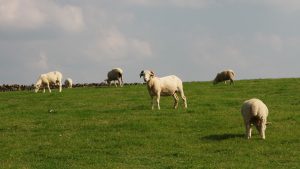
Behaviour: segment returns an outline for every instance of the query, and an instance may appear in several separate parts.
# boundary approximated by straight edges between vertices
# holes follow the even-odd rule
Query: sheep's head
[[[218,84],[217,83],[216,79],[214,79],[213,82],[214,85]]]
[[[39,89],[42,85],[42,80],[40,79],[38,79],[36,83],[33,85],[35,93],[37,93]]]
[[[111,85],[110,84],[111,81],[109,79],[105,79],[104,81],[107,85]]]
[[[219,81],[219,79],[220,73],[218,73],[213,81],[213,84],[216,85]]]
[[[142,72],[141,70],[140,77],[141,78],[143,76],[144,81],[147,82],[154,76],[154,72],[152,71],[147,70],[143,70]]]
[[[42,84],[36,84],[35,83],[34,88],[35,93],[37,93],[41,85]]]

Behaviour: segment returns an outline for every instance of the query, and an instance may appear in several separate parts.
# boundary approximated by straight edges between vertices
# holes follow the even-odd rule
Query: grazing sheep
[[[152,111],[154,108],[154,98],[156,95],[156,101],[158,109],[160,109],[159,100],[160,102],[160,96],[173,96],[175,102],[174,103],[175,110],[178,106],[178,101],[179,99],[176,93],[179,92],[184,102],[184,107],[187,108],[187,104],[185,95],[184,94],[182,82],[177,76],[173,75],[168,76],[159,78],[155,76],[153,71],[146,70],[142,70],[140,74],[140,77],[144,76],[144,80],[147,84],[148,91],[150,96],[151,96],[152,102]]]
[[[226,85],[226,81],[229,80],[230,80],[230,84],[234,84],[234,78],[235,74],[233,70],[227,70],[223,71],[217,74],[217,75],[213,81],[213,84],[216,84],[220,82],[224,82]]]
[[[244,121],[246,129],[246,133],[247,139],[250,139],[251,137],[251,130],[252,132],[251,125],[253,124],[259,132],[262,139],[265,139],[265,132],[267,123],[268,109],[266,105],[260,100],[255,98],[248,100],[246,100],[243,104],[241,110],[241,111]]]
[[[66,88],[72,88],[73,84],[73,82],[71,78],[67,78],[64,83]]]
[[[52,71],[54,72],[50,72],[45,74],[41,74],[38,79],[35,85],[35,92],[39,92],[38,91],[41,86],[43,86],[43,91],[45,94],[45,84],[51,94],[51,90],[49,85],[52,84],[59,85],[59,92],[63,91],[62,90],[62,73],[61,73],[58,71]]]
[[[122,80],[123,74],[123,70],[120,68],[116,68],[112,69],[112,70],[108,72],[107,77],[107,79],[105,81],[109,84],[107,85],[111,85],[111,81],[114,81],[115,86],[117,87],[116,80],[118,81],[120,86],[123,87],[123,78]]]

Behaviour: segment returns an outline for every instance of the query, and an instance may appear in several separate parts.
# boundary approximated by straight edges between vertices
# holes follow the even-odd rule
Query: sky
[[[0,0],[0,84],[34,84],[40,74],[56,70],[61,71],[65,79],[69,77],[76,83],[104,82],[108,71],[116,67],[122,68],[124,72],[124,82],[143,82],[139,77],[140,71],[146,69],[154,71],[157,76],[176,75],[184,81],[212,81],[217,73],[226,69],[233,69],[236,73],[236,79],[278,78],[299,77],[300,69],[300,0],[294,0],[154,0],[5,0]]]

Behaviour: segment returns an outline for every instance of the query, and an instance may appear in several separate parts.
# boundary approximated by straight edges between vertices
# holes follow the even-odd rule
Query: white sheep
[[[224,82],[226,85],[226,81],[229,80],[230,80],[230,84],[234,84],[234,79],[235,75],[234,71],[229,69],[230,70],[225,70],[217,74],[214,80],[213,79],[213,84],[216,84],[220,82]]]
[[[35,92],[39,92],[38,91],[41,86],[43,87],[43,91],[45,94],[45,84],[51,94],[51,90],[49,85],[52,84],[59,85],[59,92],[63,91],[62,90],[62,73],[61,73],[58,71],[52,71],[54,72],[50,72],[45,74],[41,74],[38,79],[35,85],[34,84],[35,88]]]
[[[109,84],[107,85],[111,85],[111,81],[114,81],[115,86],[117,87],[116,80],[118,81],[120,86],[122,87],[123,85],[123,70],[120,68],[116,68],[112,69],[112,70],[108,72],[107,77],[107,79],[105,81]]]
[[[265,139],[265,135],[266,125],[268,124],[267,120],[268,112],[268,108],[261,100],[254,98],[253,99],[247,100],[243,103],[241,110],[246,130],[246,135],[248,140],[249,139],[251,138],[251,132],[252,130],[251,125],[254,125],[259,132],[262,139]]]
[[[141,78],[143,75],[144,80],[147,84],[147,88],[152,102],[152,111],[154,108],[154,97],[156,97],[156,101],[158,109],[160,109],[160,103],[159,105],[160,97],[161,96],[173,96],[174,100],[174,108],[176,109],[178,106],[178,101],[179,99],[176,93],[179,92],[184,102],[184,107],[187,108],[187,103],[186,98],[184,94],[182,81],[177,76],[173,75],[162,77],[160,78],[155,76],[153,71],[146,70],[142,70],[144,71],[141,71],[140,76]]]
[[[72,88],[73,82],[71,78],[67,78],[64,83],[66,88]]]

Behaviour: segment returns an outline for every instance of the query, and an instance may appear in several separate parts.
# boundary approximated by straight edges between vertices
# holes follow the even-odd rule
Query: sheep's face
[[[219,80],[220,73],[218,73],[213,81],[213,83],[214,85],[218,83],[220,79]]]
[[[111,81],[107,79],[104,80],[106,84],[110,85],[110,83]]]
[[[34,83],[34,91],[37,93],[42,84],[42,80],[40,79],[38,79],[36,83],[35,85]]]
[[[34,84],[34,89],[35,93],[37,93],[41,85],[42,84],[36,84],[35,86]]]
[[[216,79],[214,79],[213,82],[214,85],[218,84],[217,83]]]
[[[144,81],[147,82],[154,76],[154,72],[153,71],[145,70],[140,73],[140,77],[144,76],[143,77]]]

